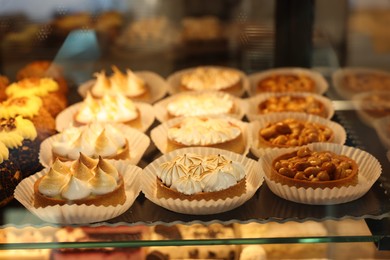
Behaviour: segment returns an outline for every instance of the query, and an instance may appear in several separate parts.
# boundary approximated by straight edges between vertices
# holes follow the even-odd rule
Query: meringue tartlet
[[[124,204],[126,199],[123,176],[118,171],[115,167],[106,160],[99,157],[99,159],[93,159],[82,154],[81,153],[79,158],[70,164],[67,164],[57,159],[49,169],[46,174],[39,178],[34,184],[34,208],[50,206],[70,204],[82,205],[109,206],[115,206]]]
[[[198,91],[211,90],[232,92],[233,91],[241,90],[242,86],[242,82],[240,73],[233,69],[226,68],[212,67],[199,67],[186,73],[185,72],[181,78],[181,85],[184,90],[191,90]]]
[[[100,98],[104,97],[106,95],[112,95],[118,93],[120,93],[129,98],[140,99],[146,99],[149,95],[149,91],[146,83],[141,77],[137,76],[134,72],[129,69],[126,70],[126,74],[122,73],[116,66],[112,66],[113,74],[108,77],[104,71],[99,72],[95,74],[96,79],[90,90],[92,95],[95,97]]]
[[[80,152],[87,156],[94,158],[98,158],[100,156],[105,159],[128,159],[130,155],[129,145],[128,141],[121,131],[111,124],[92,123],[85,126],[79,127],[71,127],[67,128],[62,132],[57,135],[51,146],[52,150],[53,160],[58,158],[62,161],[76,160],[79,156]]]
[[[156,174],[157,190],[157,198],[168,198],[192,201],[195,200],[214,200],[230,198],[240,196],[246,192],[246,175],[244,167],[239,163],[228,159],[221,155],[211,155],[205,156],[190,153],[178,156],[171,160],[161,164]]]
[[[88,92],[86,97],[75,114],[74,119],[76,125],[85,125],[93,122],[108,123],[122,123],[137,128],[141,127],[141,115],[139,110],[133,101],[127,98],[121,94],[111,95],[107,95],[100,99],[99,98],[95,98]]]
[[[168,128],[167,133],[168,141],[167,150],[168,152],[173,150],[185,147],[201,146],[204,147],[212,147],[232,151],[241,154],[245,151],[245,142],[242,130],[240,127],[227,118],[221,117],[222,118],[212,117],[188,117],[182,119],[179,123]]]
[[[183,116],[197,116],[212,115],[233,114],[237,109],[236,105],[232,96],[226,93],[215,91],[202,91],[198,92],[189,92],[178,95],[175,99],[168,103],[166,108],[168,113],[168,117],[171,118]]]

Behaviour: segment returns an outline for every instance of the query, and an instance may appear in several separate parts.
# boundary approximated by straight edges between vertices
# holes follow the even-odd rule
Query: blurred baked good
[[[315,84],[316,84],[314,80],[308,76],[303,74],[297,74],[293,73],[289,74],[288,73],[282,74],[275,73],[275,74],[266,77],[257,82],[257,87],[256,91],[258,92],[315,92],[316,90]]]
[[[110,124],[92,123],[82,127],[70,127],[65,129],[55,137],[55,141],[53,141],[51,146],[52,148],[53,160],[58,158],[62,161],[68,161],[77,159],[80,152],[89,157],[96,158],[100,156],[105,159],[128,159],[130,156],[130,149],[128,141],[122,132],[114,126]]]
[[[32,121],[37,131],[38,139],[42,141],[48,137],[56,133],[55,126],[55,121],[51,114],[42,106],[42,101],[39,97],[32,95],[29,96],[11,97],[4,101],[0,105],[0,118],[11,118],[15,117],[19,115],[23,117]]]
[[[241,154],[244,152],[246,146],[241,127],[235,124],[227,118],[199,117],[187,117],[182,119],[179,123],[168,128],[167,132],[168,142],[167,151],[171,151],[179,148],[196,146],[211,147],[232,151]]]
[[[6,100],[7,96],[5,92],[6,87],[9,85],[9,80],[6,76],[0,75],[0,101]]]
[[[27,64],[23,67],[17,72],[16,79],[19,81],[26,78],[51,78],[58,82],[59,87],[59,91],[65,95],[67,94],[68,90],[68,86],[64,76],[63,70],[61,66],[53,62],[46,60],[38,60]]]
[[[40,142],[37,137],[36,129],[31,121],[20,116],[12,118],[0,118],[0,161],[1,181],[2,185],[0,187],[0,205],[4,205],[10,201],[13,197],[14,190],[19,182],[24,178],[38,171],[42,168],[38,158]]]
[[[228,114],[232,114],[236,112],[238,108],[237,108],[232,96],[226,93],[220,92],[215,92],[207,91],[205,92],[194,92],[188,93],[188,92],[177,95],[172,101],[168,103],[166,108],[168,113],[168,117],[193,116],[216,115]]]
[[[325,106],[322,102],[311,95],[304,96],[284,95],[279,96],[272,96],[262,101],[258,105],[258,110],[259,114],[263,114],[275,112],[302,112],[319,116],[327,118],[328,114]]]
[[[74,204],[79,205],[93,205],[114,206],[123,204],[126,199],[123,177],[114,166],[104,159],[100,157],[97,161],[80,153],[80,157],[70,165],[62,162],[58,159],[54,161],[53,165],[46,171],[46,174],[39,178],[34,184],[34,208],[56,205]]]
[[[91,94],[95,97],[101,98],[106,95],[111,95],[115,94],[120,93],[129,98],[136,99],[146,99],[150,96],[150,92],[146,83],[144,80],[129,69],[126,69],[126,74],[122,73],[116,66],[112,66],[113,74],[107,77],[105,70],[95,74],[96,80],[92,86],[90,90]]]
[[[40,97],[42,100],[43,107],[55,118],[60,112],[66,108],[67,104],[67,99],[65,95],[60,92],[59,84],[54,80],[50,78],[25,78],[17,82],[11,84],[7,87],[6,92],[7,96],[11,97],[32,96],[33,95]]]
[[[139,241],[144,239],[148,236],[147,227],[143,226],[130,226],[124,225],[106,226],[87,227],[72,227],[60,228],[55,234],[54,238],[55,242],[61,243],[72,242],[70,243],[85,242],[102,242],[100,243],[115,241],[121,241],[125,242],[130,241]],[[114,259],[127,259],[132,260],[145,259],[145,248],[129,247],[100,247],[98,248],[69,248],[53,249],[50,255],[50,259],[55,260],[62,260],[67,259],[71,260],[76,259],[89,259],[93,260]]]
[[[232,161],[221,155],[216,155],[202,156],[190,153],[178,156],[169,161],[162,163],[156,172],[157,192],[157,198],[167,198],[185,200],[216,200],[224,198],[232,198],[244,194],[246,190],[246,175],[244,167],[240,163]]]
[[[356,185],[358,181],[358,165],[354,160],[346,156],[337,154],[329,151],[312,151],[307,147],[303,147],[293,152],[284,154],[274,159],[272,163],[272,170],[270,174],[270,179],[282,184],[299,188],[320,188],[322,189]]]
[[[158,225],[151,228],[151,240],[196,240],[219,239],[227,239],[236,237],[233,227],[230,225],[223,225],[218,223],[214,223],[209,225],[197,224],[185,225],[177,224],[172,226]],[[212,246],[163,246],[153,246],[147,248],[148,252],[147,253],[146,259],[210,259],[233,260],[238,258],[238,245],[214,245]]]
[[[321,124],[313,122],[303,121],[291,118],[289,118],[276,122],[270,123],[259,130],[259,146],[278,147],[289,147],[300,146],[311,143],[316,142],[330,142],[334,139],[334,134],[331,128]]]
[[[242,83],[241,74],[237,71],[233,69],[220,67],[199,67],[182,74],[181,81],[181,85],[184,90],[189,90],[202,91],[206,90],[225,91],[230,93],[238,91],[242,89]]]

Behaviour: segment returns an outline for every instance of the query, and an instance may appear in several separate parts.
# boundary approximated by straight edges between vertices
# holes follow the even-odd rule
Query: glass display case
[[[114,1],[56,1],[34,0],[27,3],[25,1],[0,0],[0,115],[4,123],[1,131],[7,131],[7,115],[20,115],[24,106],[32,115],[35,106],[25,101],[7,101],[21,96],[41,95],[41,102],[51,114],[51,122],[41,118],[42,126],[33,120],[40,143],[26,149],[41,163],[34,170],[29,163],[25,170],[13,170],[15,165],[2,165],[1,199],[13,197],[9,185],[16,187],[14,199],[4,200],[0,216],[0,260],[8,257],[59,259],[69,257],[122,257],[126,259],[280,259],[281,258],[389,258],[390,123],[389,98],[390,42],[387,25],[390,6],[386,1],[349,1],[298,0],[255,1],[255,0],[114,0]],[[222,68],[238,72],[242,89],[231,93],[238,113],[232,115],[239,123],[245,125],[245,148],[239,154],[222,152],[222,155],[234,157],[252,172],[254,180],[248,177],[245,193],[253,192],[244,200],[236,202],[233,198],[229,209],[225,200],[218,207],[217,199],[213,203],[194,203],[188,201],[180,204],[153,198],[156,186],[145,181],[150,171],[157,170],[153,163],[175,151],[167,151],[167,121],[175,119],[167,112],[167,100],[185,91],[195,90],[181,86],[180,77],[194,68]],[[42,175],[42,169],[51,169],[54,160],[53,136],[77,125],[76,114],[63,113],[90,98],[100,90],[92,91],[97,82],[114,82],[116,73],[121,77],[138,77],[148,89],[144,97],[131,97],[142,117],[139,124],[119,128],[130,139],[130,157],[115,164],[134,175],[125,179],[127,208],[117,214],[116,207],[98,207],[85,213],[86,207],[53,206],[42,210],[31,206],[34,181]],[[263,76],[276,72],[315,78],[314,83],[323,86],[313,92],[324,101],[328,114],[322,119],[309,119],[327,125],[339,143],[323,146],[333,151],[339,149],[357,161],[360,168],[358,182],[348,188],[289,188],[274,183],[265,171],[266,159],[281,149],[259,148],[256,128],[279,116],[256,116],[259,96],[271,96],[271,91],[260,93],[256,85]],[[52,77],[61,90],[61,84],[67,85],[60,98],[45,102],[42,94],[30,94],[33,87],[15,88],[27,79]],[[27,155],[10,148],[9,160],[21,165]],[[16,137],[0,136],[0,145]],[[279,108],[284,101],[286,106],[294,101],[276,100]],[[39,93],[50,91],[48,86],[41,86]],[[188,148],[189,153],[200,150]],[[45,117],[41,111],[37,115]]]

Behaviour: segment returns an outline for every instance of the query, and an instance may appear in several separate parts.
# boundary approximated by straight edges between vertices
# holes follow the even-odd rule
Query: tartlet
[[[184,147],[198,146],[207,147],[212,147],[232,151],[241,154],[246,150],[246,143],[244,138],[244,134],[240,126],[235,124],[234,121],[226,117],[189,117],[187,118],[183,118],[177,123],[167,128],[167,152]]]
[[[233,97],[226,93],[221,92],[207,91],[200,92],[191,92],[185,93],[178,95],[168,103],[166,107],[169,119],[170,118],[185,116],[199,116],[210,115],[233,114],[237,109]]]
[[[358,165],[354,160],[344,155],[340,155],[330,151],[312,151],[307,147],[303,147],[295,151],[283,154],[275,158],[272,162],[272,169],[269,175],[270,179],[278,183],[292,187],[301,188],[319,188],[323,189],[328,188],[339,188],[345,186],[352,186],[358,184]]]
[[[176,199],[193,201],[194,200],[214,200],[232,198],[243,195],[246,190],[246,175],[244,167],[240,163],[229,160],[222,155],[214,155],[202,156],[195,154],[188,153],[176,157],[169,161],[165,162],[160,165],[159,170],[156,175],[157,198]]]
[[[92,123],[82,127],[73,127],[67,128],[56,136],[51,145],[52,158],[53,162],[57,157],[62,161],[70,161],[78,158],[80,152],[87,156],[97,159],[100,155],[104,159],[130,159],[130,149],[128,140],[120,130],[113,125],[109,124]]]
[[[124,204],[126,199],[123,177],[114,166],[107,161],[101,158],[95,160],[80,153],[80,157],[69,165],[58,160],[55,161],[46,174],[36,180],[34,184],[34,208],[58,205],[72,204],[77,205],[114,206]]]
[[[259,147],[289,147],[300,146],[315,142],[332,142],[334,138],[334,134],[332,129],[326,126],[319,123],[300,120],[293,118],[288,118],[270,123],[264,127],[259,130]]]
[[[189,71],[185,72],[181,77],[180,83],[184,91],[202,91],[206,90],[225,91],[230,93],[238,91],[242,89],[242,81],[240,73],[234,69],[218,67],[208,67],[199,67]]]
[[[101,99],[97,98],[94,98],[88,93],[86,98],[81,102],[77,112],[74,115],[74,122],[78,125],[83,125],[88,124],[93,122],[108,123],[121,123],[135,127],[139,127],[141,123],[141,115],[139,110],[133,101],[120,94],[109,96],[105,96]]]
[[[130,69],[126,69],[126,74],[122,73],[116,66],[112,66],[113,75],[107,76],[104,70],[94,74],[96,79],[90,90],[91,93],[94,97],[101,98],[106,95],[112,95],[116,93],[120,93],[129,98],[140,100],[146,100],[150,98],[150,94],[149,87],[146,82],[132,71]]]
[[[328,88],[328,84],[325,78],[319,73],[313,70],[303,68],[295,67],[289,68],[281,68],[271,69],[255,73],[250,75],[249,79],[251,83],[250,91],[250,95],[254,96],[261,93],[271,92],[272,93],[298,92],[322,94],[325,93]]]
[[[313,95],[282,94],[284,95],[274,95],[260,101],[257,105],[258,113],[261,114],[271,113],[278,112],[301,112],[315,115],[327,118],[329,117],[327,107],[320,99]]]

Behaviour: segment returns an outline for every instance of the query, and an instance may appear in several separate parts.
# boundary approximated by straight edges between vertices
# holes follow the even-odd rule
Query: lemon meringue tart
[[[96,159],[100,156],[105,159],[128,159],[130,156],[130,150],[128,140],[118,128],[110,124],[93,123],[80,127],[71,127],[67,128],[56,136],[51,146],[52,150],[53,162],[57,157],[62,161],[67,161],[76,160],[79,156],[80,151],[85,155]]]
[[[80,153],[80,157],[76,160],[69,164],[61,162],[58,158],[48,170],[46,174],[39,178],[34,184],[34,208],[50,206],[70,204],[82,205],[109,206],[123,205],[126,199],[123,176],[118,171],[115,167],[106,160],[99,157],[99,159],[93,159]]]
[[[188,153],[176,157],[172,160],[162,163],[159,167],[156,180],[157,184],[157,198],[168,198],[192,201],[195,200],[214,200],[232,198],[240,196],[246,192],[246,173],[243,165],[238,162],[232,161],[220,154],[216,155],[201,156],[196,154]]]

